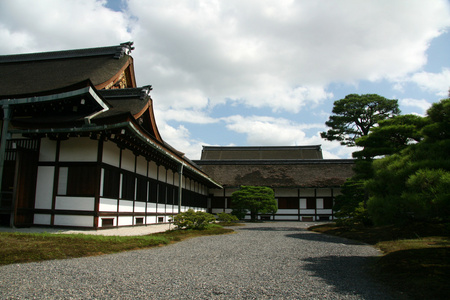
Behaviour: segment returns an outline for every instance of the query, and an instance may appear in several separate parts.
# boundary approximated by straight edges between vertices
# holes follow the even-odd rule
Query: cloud
[[[426,62],[426,51],[430,41],[450,25],[449,3],[445,1],[371,1],[252,1],[197,1],[169,2],[141,0],[129,0],[129,13],[138,20],[132,32],[137,45],[136,60],[145,62],[137,67],[139,77],[157,86],[167,105],[176,106],[179,100],[172,91],[197,88],[203,92],[202,98],[211,100],[211,105],[231,101],[258,108],[268,107],[275,111],[286,111],[297,112],[306,106],[314,105],[331,98],[331,94],[326,92],[326,86],[333,82],[351,82],[362,80],[394,79],[419,70]],[[190,105],[188,98],[183,104]]]
[[[420,112],[417,112],[416,114],[424,116],[426,112],[431,106],[432,104],[427,101],[428,100],[422,99],[416,99],[406,98],[400,100],[400,103],[402,106],[415,107],[420,109]]]
[[[43,0],[30,2],[26,0],[0,1],[0,45],[0,53],[4,54],[74,49],[86,47],[94,47],[117,44],[131,39],[128,16],[120,12],[115,12],[105,7],[106,1],[80,0],[69,0],[61,1]]]
[[[324,158],[351,158],[351,154],[356,148],[342,147],[339,142],[330,142],[325,140],[320,137],[320,132],[326,129],[324,124],[301,124],[282,118],[277,118],[266,116],[247,116],[235,115],[221,119],[226,123],[226,129],[242,134],[245,134],[247,138],[247,144],[254,146],[285,146],[322,145]],[[314,133],[308,135],[306,131]]]
[[[435,94],[442,97],[447,97],[450,87],[450,69],[444,67],[440,73],[420,72],[413,74],[410,80],[418,85],[422,89]]]
[[[166,142],[173,147],[178,150],[184,153],[187,158],[192,159],[200,159],[201,152],[202,150],[202,146],[207,144],[192,138],[191,139],[189,131],[182,125],[177,126],[179,127],[173,127],[166,123],[161,123],[158,128],[165,142]]]

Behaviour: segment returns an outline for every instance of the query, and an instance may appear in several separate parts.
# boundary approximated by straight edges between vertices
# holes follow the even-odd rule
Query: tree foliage
[[[179,229],[195,229],[202,230],[206,228],[208,224],[215,222],[215,218],[214,215],[205,212],[199,211],[195,212],[192,208],[186,211],[178,214],[174,217],[174,225]]]
[[[377,156],[391,155],[400,151],[408,146],[408,145],[419,142],[424,138],[421,130],[427,123],[426,119],[416,115],[399,115],[379,122],[379,126],[371,128],[369,134],[358,138],[355,143],[358,146],[363,147],[363,150],[354,152],[352,157],[359,158],[373,158]]]
[[[370,130],[381,121],[400,113],[397,100],[391,100],[375,94],[366,94],[364,95],[350,94],[343,99],[335,101],[331,116],[325,124],[332,129],[321,133],[322,138],[332,141],[336,140],[341,142],[342,145],[355,146],[356,139],[368,135]]]
[[[277,204],[274,196],[274,192],[271,188],[267,187],[255,186],[241,186],[239,190],[233,192],[232,196],[233,210],[233,214],[237,216],[242,219],[247,211],[250,211],[252,221],[255,221],[259,213],[275,213],[277,210]]]
[[[402,222],[412,219],[428,221],[439,220],[449,220],[450,214],[450,135],[449,131],[450,121],[450,99],[445,99],[435,104],[428,110],[425,124],[420,131],[424,138],[419,142],[409,145],[396,153],[374,162],[373,166],[374,176],[366,183],[370,196],[368,203],[369,214],[376,224],[385,224]]]

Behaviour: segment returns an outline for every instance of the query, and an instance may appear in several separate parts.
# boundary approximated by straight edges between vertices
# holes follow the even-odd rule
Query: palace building
[[[0,165],[0,225],[21,227],[32,226],[67,227],[93,229],[166,223],[175,215],[190,208],[213,213],[232,211],[231,194],[242,185],[268,186],[274,189],[279,208],[277,214],[260,216],[261,219],[282,220],[331,220],[334,197],[340,193],[340,186],[352,174],[353,160],[323,160],[320,146],[282,147],[204,147],[201,160],[192,161],[164,141],[158,130],[153,110],[150,85],[137,87],[132,56],[132,42],[108,47],[0,56],[0,112],[1,118]]]
[[[191,208],[206,211],[208,206],[208,190],[212,188],[221,189],[221,185],[208,176],[180,152],[176,150],[163,140],[156,125],[150,93],[151,86],[137,87],[134,71],[134,62],[130,54],[133,49],[132,43],[124,43],[117,46],[64,51],[0,56],[0,101],[2,121],[0,156],[1,195],[0,204],[0,225],[23,226],[40,225],[99,229],[108,227],[141,225],[168,222],[173,215]]]
[[[353,173],[354,159],[323,159],[320,146],[265,147],[219,147],[203,146],[201,160],[195,162],[210,176],[222,184],[223,188],[210,188],[212,208],[211,213],[232,212],[231,194],[243,185],[271,187],[275,193],[275,197],[278,203],[278,212],[272,215],[261,215],[260,219],[309,221],[330,220],[334,219],[332,207],[335,198],[340,192],[340,187]]]

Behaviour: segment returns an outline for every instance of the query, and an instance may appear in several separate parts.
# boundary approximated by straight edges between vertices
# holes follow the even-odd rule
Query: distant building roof
[[[245,146],[241,147],[233,146],[203,146],[201,160],[257,160],[288,160],[297,159],[323,159],[322,153],[320,145],[314,145],[310,146]]]

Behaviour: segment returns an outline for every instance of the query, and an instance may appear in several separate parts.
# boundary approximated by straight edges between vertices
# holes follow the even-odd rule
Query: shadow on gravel
[[[311,241],[318,242],[330,243],[334,243],[346,245],[364,245],[366,244],[356,241],[350,240],[343,238],[335,237],[327,235],[322,234],[318,234],[310,232],[298,232],[300,233],[291,234],[287,234],[286,237],[294,238]]]
[[[373,261],[374,257],[342,256],[322,256],[320,257],[314,257],[303,259],[305,263],[302,268],[312,272],[312,276],[316,277],[320,280],[324,280],[328,285],[332,286],[334,292],[338,294],[361,296],[364,299],[399,299],[397,295],[394,298],[387,289],[370,278],[371,277],[367,274],[370,263]]]

